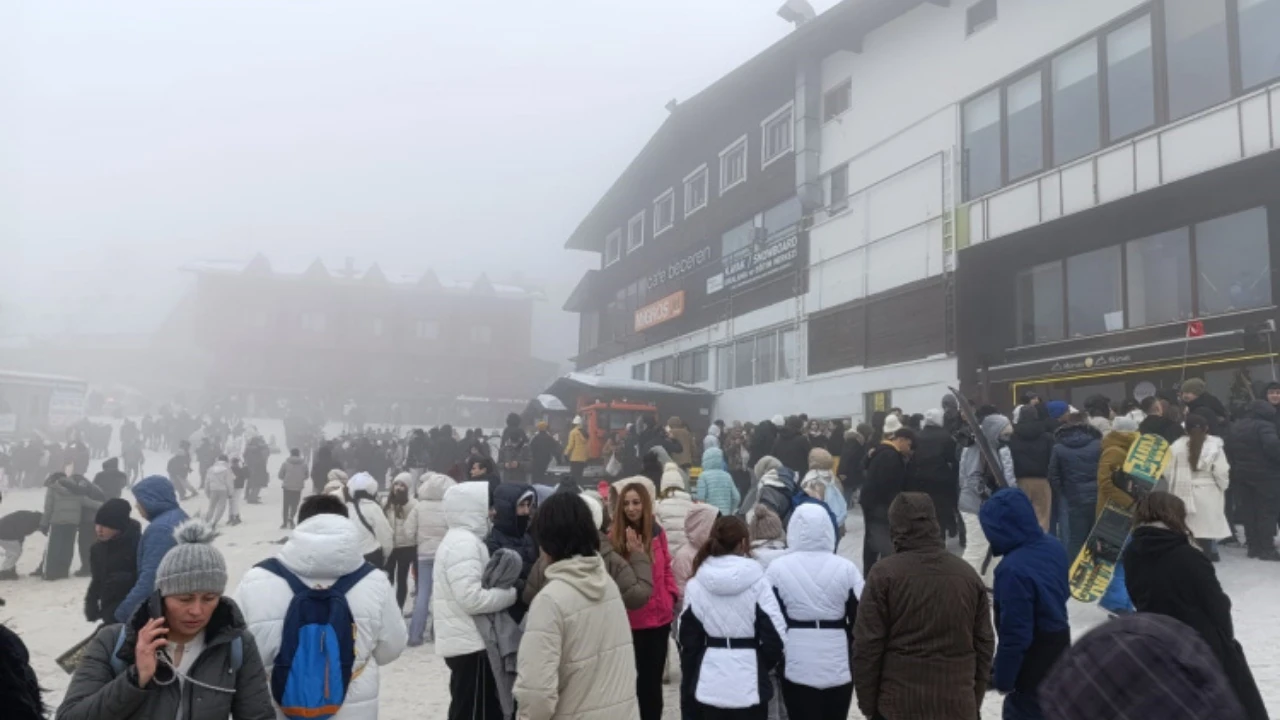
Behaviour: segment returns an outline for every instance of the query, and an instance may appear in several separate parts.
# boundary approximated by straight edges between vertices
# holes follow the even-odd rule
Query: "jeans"
[[[1123,562],[1117,562],[1114,568],[1112,579],[1098,605],[1104,609],[1117,614],[1125,614],[1134,612],[1134,608],[1130,599],[1125,582],[1125,575]],[[1123,558],[1123,549],[1120,556]]]
[[[222,520],[223,514],[228,504],[228,493],[215,491],[209,494],[209,507],[207,511],[205,520],[211,525],[216,527]]]
[[[433,574],[434,559],[419,557],[417,573],[417,593],[409,630],[409,646],[418,646],[423,644],[430,628],[429,621],[431,617],[431,599],[433,588]]]
[[[303,490],[296,490],[283,489],[283,514],[282,519],[284,525],[294,525],[295,519]]]
[[[1068,562],[1072,564],[1079,555],[1087,540],[1096,519],[1096,503],[1074,504],[1068,503],[1068,531],[1069,537],[1067,546]]]
[[[1044,715],[1036,695],[1013,691],[1006,696],[1003,707],[1002,720],[1044,720]]]

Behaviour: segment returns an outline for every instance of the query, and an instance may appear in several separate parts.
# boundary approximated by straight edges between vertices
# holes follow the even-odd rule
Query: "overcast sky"
[[[782,0],[396,0],[8,0],[0,3],[0,244],[3,250],[0,331],[52,323],[62,307],[110,307],[115,332],[138,330],[172,302],[182,263],[208,258],[247,258],[257,251],[293,264],[317,255],[411,272],[432,268],[442,277],[470,279],[484,269],[497,281],[518,272],[544,286],[557,309],[584,269],[598,264],[598,256],[563,250],[566,237],[662,122],[667,100],[687,98],[784,35],[791,27],[774,14]],[[576,325],[570,320],[542,342],[541,355],[560,359],[576,352]],[[819,11],[836,0],[818,0]]]

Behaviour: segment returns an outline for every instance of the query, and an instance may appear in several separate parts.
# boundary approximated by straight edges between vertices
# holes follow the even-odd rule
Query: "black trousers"
[[[570,474],[572,479],[576,482],[580,482],[583,478],[586,465],[586,462],[570,462]]]
[[[747,708],[731,709],[718,708],[704,704],[698,703],[697,716],[703,720],[768,720],[768,705],[760,704]]]
[[[671,633],[670,624],[657,628],[638,630],[632,630],[637,675],[636,680],[636,692],[640,715],[640,720],[661,720],[663,712],[663,688],[662,679],[668,651],[668,643]]]
[[[50,530],[46,551],[44,566],[44,580],[58,580],[67,578],[70,573],[70,569],[76,550],[76,539],[79,526],[72,524],[53,525]]]
[[[382,549],[381,548],[369,553],[364,556],[365,561],[373,565],[377,568],[384,568],[386,562],[386,558]]]
[[[302,492],[301,490],[293,491],[295,490],[283,489],[283,522],[286,524],[294,524]]]
[[[83,570],[88,572],[90,568],[90,555],[92,547],[96,542],[96,535],[95,524],[92,519],[86,522],[82,518],[82,522],[79,527],[78,542],[78,549],[80,561],[78,570]]]
[[[445,658],[445,662],[450,671],[450,689],[451,699],[447,720],[503,720],[503,712],[497,694],[495,681],[485,651],[470,654]]]
[[[781,683],[784,700],[789,717],[817,720],[846,720],[849,715],[853,694],[853,684],[851,683],[827,689],[819,689],[791,682],[784,678]]]
[[[863,572],[869,574],[870,570],[879,559],[890,556],[894,552],[888,520],[877,518],[870,518],[865,521],[865,526],[863,546]]]
[[[1237,501],[1237,511],[1244,528],[1249,557],[1272,556],[1277,552],[1274,546],[1277,526],[1276,519],[1280,511],[1280,499],[1260,491],[1254,486],[1241,483],[1233,487]]]
[[[406,547],[397,547],[393,549],[386,563],[385,570],[389,579],[395,587],[398,605],[402,610],[409,589],[408,578],[410,570],[417,562],[417,549],[415,545]]]

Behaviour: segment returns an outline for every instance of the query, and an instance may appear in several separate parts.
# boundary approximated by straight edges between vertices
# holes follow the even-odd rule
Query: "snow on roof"
[[[556,396],[548,394],[541,394],[536,397],[538,403],[547,411],[567,412],[567,408]]]
[[[606,377],[592,374],[572,372],[564,376],[563,380],[574,382],[593,388],[623,391],[676,394],[699,394],[698,391],[660,383],[623,378]]]

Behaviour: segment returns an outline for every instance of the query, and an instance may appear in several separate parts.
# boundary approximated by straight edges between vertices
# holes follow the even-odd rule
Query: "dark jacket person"
[[[137,580],[137,550],[141,535],[141,525],[130,517],[130,505],[125,501],[120,498],[109,500],[97,510],[95,523],[98,540],[91,548],[89,563],[92,577],[85,599],[85,618],[91,622],[114,623],[117,609],[127,596]]]
[[[1280,562],[1280,555],[1274,547],[1277,517],[1280,517],[1280,442],[1275,423],[1276,409],[1265,400],[1255,400],[1249,406],[1244,416],[1232,424],[1226,438],[1225,450],[1230,461],[1230,484],[1245,531],[1249,557]]]
[[[867,579],[854,625],[854,681],[859,708],[866,717],[899,720],[975,720],[990,678],[994,641],[987,591],[977,573],[963,560],[949,553],[944,545],[932,502],[922,493],[903,493],[891,504],[889,515],[896,553],[878,562]]]

